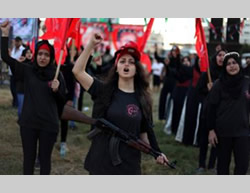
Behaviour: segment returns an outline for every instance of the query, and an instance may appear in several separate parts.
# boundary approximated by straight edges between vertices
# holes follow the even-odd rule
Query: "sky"
[[[165,18],[155,18],[154,24],[152,30],[156,33],[161,33],[163,36],[164,40],[164,44],[166,45],[170,43],[189,43],[194,44],[195,42],[195,37],[194,39],[195,31],[195,18],[169,18],[167,22],[165,22]],[[121,24],[133,24],[144,25],[144,18],[120,18],[120,20],[119,20]],[[146,20],[149,21],[149,18]]]

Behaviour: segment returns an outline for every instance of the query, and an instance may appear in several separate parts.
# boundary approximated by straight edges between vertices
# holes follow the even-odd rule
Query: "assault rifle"
[[[110,142],[110,151],[113,158],[111,158],[114,165],[117,165],[121,163],[121,161],[118,155],[119,155],[118,150],[119,145],[119,141],[121,141],[134,148],[147,154],[152,155],[155,159],[162,154],[154,149],[148,144],[135,136],[126,131],[121,129],[110,122],[102,118],[100,119],[94,119],[89,117],[81,112],[76,110],[70,106],[66,105],[65,104],[61,118],[62,119],[67,120],[71,120],[87,124],[93,125],[97,126],[92,130],[88,133],[87,138],[91,140],[91,139],[99,133],[102,132],[110,133],[112,136]],[[177,161],[170,162],[172,163],[166,162],[166,163],[170,168],[175,169]]]
[[[98,127],[89,132],[89,133],[87,137],[90,139],[91,139],[100,132],[103,131],[114,135],[120,139],[122,141],[128,145],[138,150],[151,155],[156,159],[157,157],[161,155],[161,152],[159,152],[154,149],[148,144],[142,140],[138,138],[126,131],[119,128],[110,122],[105,119],[101,118],[102,119],[97,119],[96,123],[94,124]],[[165,163],[171,168],[175,170],[177,161],[175,161],[170,163],[168,162]]]

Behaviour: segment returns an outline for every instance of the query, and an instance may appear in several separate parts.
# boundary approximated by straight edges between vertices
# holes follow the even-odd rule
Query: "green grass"
[[[185,146],[174,140],[174,136],[168,136],[163,131],[163,123],[157,120],[158,105],[159,93],[153,93],[154,104],[153,109],[154,107],[155,133],[161,150],[165,153],[169,160],[177,160],[177,169],[175,170],[156,164],[154,159],[150,156],[142,153],[142,161],[141,165],[142,169],[142,174],[153,175],[188,175],[195,174],[195,170],[198,165],[198,148],[195,147]],[[20,136],[19,127],[16,122],[17,120],[17,110],[11,107],[11,95],[8,87],[4,86],[0,86],[0,174],[3,175],[22,174],[22,148]],[[60,175],[83,175],[89,173],[82,166],[90,145],[90,141],[86,137],[90,127],[89,125],[77,123],[78,130],[68,130],[67,144],[69,151],[64,159],[59,156],[60,134],[58,136],[57,142],[53,151],[52,160],[52,169],[51,174]],[[92,109],[92,102],[89,95],[85,92],[84,97],[84,106],[88,106],[91,109],[85,113],[90,116]],[[35,174],[39,174],[37,170]],[[212,174],[207,172],[204,174]]]

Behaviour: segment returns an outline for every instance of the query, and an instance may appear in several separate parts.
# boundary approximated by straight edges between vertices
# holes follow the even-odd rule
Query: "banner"
[[[7,20],[8,19],[10,21],[11,25],[13,28],[13,37],[15,38],[17,36],[21,37],[24,41],[32,41],[33,35],[33,31],[34,23],[36,19],[34,18],[0,18],[0,24]]]
[[[87,44],[91,37],[92,33],[100,33],[103,38],[103,41],[109,41],[109,34],[108,27],[106,23],[102,23],[98,22],[99,23],[85,23],[81,25],[82,42],[82,43],[84,46],[87,45]]]
[[[127,42],[132,41],[136,42],[138,45],[138,46],[142,44],[143,40],[144,32],[144,25],[121,25],[117,24],[119,25],[113,25],[112,39],[115,50],[119,49],[119,48],[127,43]]]

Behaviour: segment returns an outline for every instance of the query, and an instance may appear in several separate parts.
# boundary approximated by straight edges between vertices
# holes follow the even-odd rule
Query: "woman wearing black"
[[[68,54],[65,60],[64,66],[63,64],[61,67],[61,69],[60,69],[63,75],[65,82],[67,90],[68,91],[66,95],[66,104],[73,107],[73,103],[75,87],[76,82],[73,74],[72,71],[74,63],[76,60],[78,56],[77,55],[77,50],[75,46],[73,49],[68,49]],[[68,131],[68,121],[66,120],[61,120],[61,138],[60,151],[60,155],[63,159],[64,156],[65,158],[66,152],[68,149],[66,143]]]
[[[20,130],[22,142],[24,159],[23,162],[23,173],[30,175],[34,173],[34,165],[36,157],[37,146],[37,142],[39,142],[40,173],[46,175],[50,174],[51,166],[51,156],[53,148],[59,128],[59,113],[58,105],[64,103],[65,89],[63,78],[60,74],[59,80],[53,80],[54,78],[56,69],[54,63],[54,48],[46,41],[41,41],[37,43],[34,57],[34,61],[32,65],[28,65],[24,63],[21,63],[9,56],[8,49],[8,37],[10,26],[9,22],[7,21],[1,25],[2,34],[1,45],[1,52],[3,60],[10,65],[11,69],[19,76],[22,76],[24,80],[24,91],[25,97],[22,112],[18,122],[21,128]]]
[[[86,48],[77,60],[73,70],[76,78],[81,84],[91,95],[94,101],[93,114],[93,118],[104,118],[121,128],[140,138],[145,141],[149,141],[151,146],[159,151],[160,151],[152,128],[152,106],[150,95],[148,91],[149,85],[145,78],[143,66],[139,64],[140,58],[140,53],[137,48],[137,46],[134,42],[130,42],[117,51],[115,55],[115,63],[109,73],[109,76],[105,82],[101,82],[97,79],[90,76],[85,70],[88,59],[94,47],[101,43],[102,39],[99,34],[94,34]],[[111,136],[102,132],[93,138],[91,146],[85,161],[85,168],[92,174],[141,174],[141,170],[140,166],[141,158],[140,151],[134,149],[126,144],[121,142],[119,145],[119,152],[122,162],[117,165],[113,162],[109,150],[109,145]],[[157,162],[162,164],[168,161],[165,155],[163,154],[157,158]]]
[[[199,58],[200,57],[196,56],[195,63],[193,67],[192,79],[192,83],[187,93],[187,98],[185,116],[184,129],[182,142],[186,145],[194,145],[195,132],[197,125],[197,118],[199,110],[199,106],[200,100],[197,87],[197,84],[201,74],[199,64]]]
[[[227,52],[227,51],[223,49],[221,50],[220,50],[212,57],[210,65],[210,71],[211,75],[212,83],[208,83],[208,77],[207,72],[202,73],[200,78],[197,84],[197,88],[199,93],[201,102],[202,104],[200,117],[199,124],[198,135],[199,155],[199,167],[197,172],[199,173],[203,172],[206,168],[210,169],[214,169],[215,168],[216,156],[216,150],[213,146],[211,149],[208,165],[208,167],[206,167],[206,162],[208,146],[208,129],[206,126],[206,122],[208,121],[207,116],[207,97],[212,87],[214,82],[218,79],[222,71],[223,61],[224,56]]]
[[[15,76],[16,84],[16,88],[18,104],[18,117],[20,117],[23,105],[24,97],[24,81],[22,76],[20,77],[17,75],[13,75]],[[23,50],[21,57],[19,61],[23,63],[30,64],[31,64],[33,56],[32,53],[31,49],[28,47]]]
[[[170,52],[167,60],[165,60],[158,55],[157,50],[157,46],[156,48],[155,55],[154,55],[156,59],[161,60],[162,63],[164,63],[164,67],[163,72],[164,70],[163,82],[163,86],[161,90],[159,101],[159,120],[164,120],[168,119],[169,110],[170,106],[170,101],[172,98],[172,93],[175,87],[176,83],[176,78],[175,76],[176,68],[180,66],[181,65],[180,52],[179,48],[177,46],[173,46],[173,47]]]
[[[250,78],[244,77],[239,54],[236,52],[230,52],[224,56],[222,75],[215,83],[208,97],[208,117],[209,141],[212,145],[217,147],[218,156],[217,173],[220,175],[228,175],[230,166],[232,151],[233,153],[235,162],[234,175],[243,175],[247,173],[248,165],[248,138],[250,133],[249,124],[249,109],[250,101],[249,94]]]
[[[172,122],[172,133],[177,134],[178,129],[180,122],[181,115],[184,103],[186,96],[188,90],[191,85],[192,74],[192,70],[190,58],[187,56],[185,57],[183,57],[181,61],[181,65],[176,67],[175,75],[176,81],[176,85],[174,89],[172,95],[173,99],[173,103]]]

